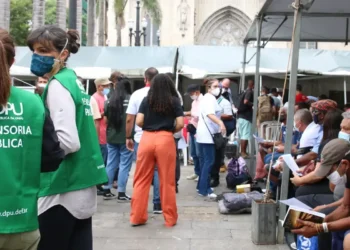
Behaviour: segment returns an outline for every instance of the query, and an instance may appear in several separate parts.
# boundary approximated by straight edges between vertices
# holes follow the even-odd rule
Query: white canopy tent
[[[264,41],[292,41],[291,61],[290,66],[289,102],[288,113],[290,114],[294,113],[294,109],[298,69],[300,41],[331,42],[340,42],[348,44],[350,27],[349,28],[350,8],[349,0],[294,0],[267,0],[259,12],[245,38],[245,50],[249,41],[255,41],[260,45]],[[287,125],[287,134],[285,148],[285,153],[291,153],[291,148],[293,120],[293,116],[288,116]],[[289,178],[289,171],[284,171],[282,180],[281,199],[286,199],[288,190]],[[256,60],[255,86],[259,85],[259,74],[261,51],[261,46],[258,46]],[[279,224],[278,231],[278,243],[283,243],[284,237],[284,228]],[[285,205],[280,205],[280,218],[283,218],[286,212]],[[254,106],[253,124],[256,124],[256,119],[257,101],[255,101]],[[254,93],[256,97],[260,91],[257,86]],[[246,57],[244,55],[243,72],[245,71]],[[244,84],[244,73],[242,79],[242,84]]]

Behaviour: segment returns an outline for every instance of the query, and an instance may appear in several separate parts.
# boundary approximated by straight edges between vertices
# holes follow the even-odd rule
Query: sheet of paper
[[[263,143],[265,140],[262,138],[253,134],[253,136],[258,143]]]
[[[282,155],[282,157],[284,161],[289,168],[293,173],[298,171],[299,169],[299,168],[291,154],[284,154],[286,155]]]
[[[288,206],[291,206],[298,207],[308,210],[312,210],[312,208],[303,203],[297,199],[295,198],[290,198],[292,199],[284,200],[280,200],[280,202]]]

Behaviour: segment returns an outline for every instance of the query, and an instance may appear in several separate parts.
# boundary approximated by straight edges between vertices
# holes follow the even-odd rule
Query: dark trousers
[[[225,148],[227,147],[222,147],[224,148],[218,149],[215,152],[215,160],[214,165],[211,171],[211,179],[216,180],[214,181],[219,181],[220,177],[220,169],[224,164],[225,152]]]
[[[175,139],[176,147],[176,170],[175,175],[176,181],[176,185],[178,185],[178,181],[180,180],[181,173],[180,164],[179,153],[178,144],[180,139]]]
[[[108,153],[107,144],[100,144],[101,153],[102,155],[105,166],[107,165]]]
[[[301,196],[297,198],[300,201],[312,208],[314,208],[318,206],[330,204],[334,202],[333,194],[317,194],[315,195],[311,195]],[[323,233],[318,236],[318,249],[321,250],[328,250],[332,249],[332,234],[330,233]],[[320,211],[320,212],[325,214],[327,215],[333,212],[337,207],[332,207],[334,208],[327,208]]]
[[[51,208],[42,214],[38,217],[39,221],[39,226],[41,237],[39,245],[38,250],[93,250],[92,225],[92,218],[81,220],[76,218],[66,209],[62,205],[58,205]]]

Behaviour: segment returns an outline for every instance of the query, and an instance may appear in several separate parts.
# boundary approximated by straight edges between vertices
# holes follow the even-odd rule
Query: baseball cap
[[[321,164],[319,168],[315,170],[317,172],[315,172],[318,177],[323,177],[327,176],[333,165],[345,158],[345,156],[349,154],[350,148],[350,143],[347,141],[343,139],[338,139],[338,138],[332,140],[326,144],[322,151],[321,156]]]
[[[190,84],[187,88],[187,90],[185,94],[186,95],[188,95],[193,92],[198,91],[200,90],[200,86],[197,84]]]
[[[104,86],[108,85],[112,83],[108,78],[97,78],[99,79],[95,79],[95,81],[94,81],[96,86],[102,86],[100,85]]]
[[[311,106],[313,108],[322,111],[328,111],[328,110],[337,108],[337,103],[335,101],[328,99],[324,99],[326,100],[322,100],[312,103]]]

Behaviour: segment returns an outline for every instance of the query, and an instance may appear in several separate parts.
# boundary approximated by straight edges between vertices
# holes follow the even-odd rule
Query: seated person
[[[292,230],[292,233],[305,236],[304,237],[310,238],[319,234],[327,232],[332,232],[333,236],[332,243],[332,247],[327,249],[339,250],[343,249],[348,250],[350,249],[350,191],[350,162],[348,159],[348,155],[339,163],[345,166],[345,164],[347,169],[346,174],[346,181],[344,195],[342,200],[342,204],[335,209],[331,214],[327,215],[323,224],[317,224],[310,222],[299,220],[299,222],[304,226],[300,229]],[[322,173],[327,172],[327,169],[320,170]],[[335,169],[335,165],[330,168]]]
[[[310,163],[303,171],[303,177],[299,178],[292,178],[291,180],[295,186],[300,187],[297,189],[296,196],[300,196],[308,194],[314,194],[309,192],[314,191],[318,193],[330,193],[328,186],[328,181],[324,176],[320,177],[316,176],[314,171],[315,167],[315,163]],[[319,147],[318,155],[315,162],[318,164],[316,164],[318,167],[320,160],[322,151],[325,145],[330,141],[338,137],[340,129],[339,129],[342,122],[341,110],[335,109],[327,112],[326,116],[324,117],[323,130],[323,137]]]
[[[322,162],[319,167],[326,174],[329,181],[329,187],[333,194],[312,194],[298,197],[297,199],[312,208],[316,211],[323,213],[327,215],[334,211],[342,202],[342,198],[344,193],[346,180],[346,171],[349,166],[350,156],[350,143],[342,139],[334,139],[327,144],[322,152]],[[331,249],[332,238],[330,234],[325,234],[318,238],[319,244],[319,250],[326,250]]]

